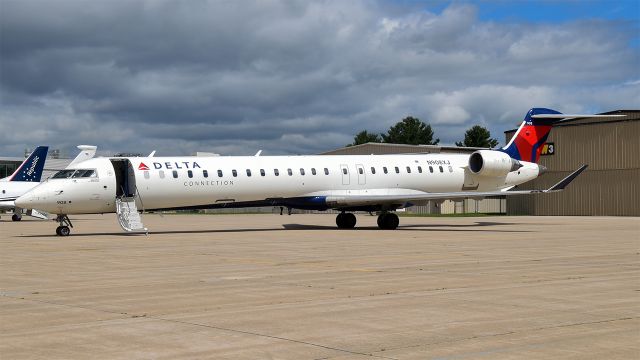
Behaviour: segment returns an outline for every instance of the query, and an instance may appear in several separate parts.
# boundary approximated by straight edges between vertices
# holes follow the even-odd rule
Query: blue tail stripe
[[[41,182],[41,179],[43,170],[48,151],[48,146],[38,146],[14,173],[9,181]]]

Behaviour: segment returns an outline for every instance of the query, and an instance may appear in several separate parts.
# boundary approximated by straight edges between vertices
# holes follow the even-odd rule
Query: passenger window
[[[263,178],[266,174],[264,169],[260,169],[260,173],[262,177],[263,175]]]
[[[300,173],[303,177],[305,174],[305,170],[302,168],[300,168]]]
[[[344,168],[342,168],[343,175],[344,173],[346,175],[348,172],[346,167]]]
[[[371,172],[372,174],[376,174],[376,172],[375,167],[371,167]]]
[[[160,169],[159,174],[160,179],[164,179],[165,178],[165,174],[163,170],[161,170]]]
[[[422,173],[422,167],[420,166],[417,167],[419,173]]]
[[[237,177],[237,172],[234,168],[232,171],[232,175],[233,177]]]
[[[432,166],[429,166],[429,169],[430,173],[433,173],[434,171]]]
[[[439,169],[442,174],[444,171],[442,166],[439,166]]]
[[[193,174],[192,170],[188,170],[187,173],[189,178],[193,178]]]
[[[178,178],[178,174],[177,170],[174,170],[172,171],[173,175],[174,178]]]
[[[208,178],[208,170],[203,170],[203,176],[204,178]]]
[[[144,176],[145,179],[149,179],[150,177],[149,171],[145,171],[143,172]]]
[[[287,171],[288,175],[291,176],[293,175],[292,169],[288,168]]]
[[[279,176],[279,170],[278,169],[274,169],[274,174],[275,176]]]
[[[407,173],[411,173],[411,168],[408,166],[406,167]]]
[[[251,170],[250,169],[246,169],[246,173],[248,177],[251,177]]]
[[[312,175],[316,175],[316,169],[315,168],[311,168],[311,171]]]
[[[449,166],[448,169],[451,174],[453,171],[453,170],[452,166]]]
[[[223,173],[222,170],[217,170],[218,177],[223,177]]]
[[[362,175],[364,173],[363,168],[358,168],[359,175],[360,173]]]
[[[399,169],[400,168],[396,166],[395,168],[395,172],[398,173],[400,173]]]
[[[386,174],[388,174],[388,170],[387,167],[383,167],[383,172]]]
[[[325,175],[329,175],[329,171],[328,168],[324,168],[324,171]]]

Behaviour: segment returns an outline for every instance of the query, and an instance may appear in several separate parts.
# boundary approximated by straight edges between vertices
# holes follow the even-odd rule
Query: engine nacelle
[[[507,154],[499,151],[489,150],[478,150],[471,154],[469,161],[469,168],[471,172],[480,176],[493,177],[506,176],[510,171],[515,171],[522,167],[522,164],[518,161],[512,158]]]

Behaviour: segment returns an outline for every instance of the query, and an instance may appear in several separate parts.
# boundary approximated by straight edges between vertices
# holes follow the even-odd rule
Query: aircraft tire
[[[69,236],[70,234],[70,228],[67,226],[58,226],[56,230],[56,234],[59,236]]]
[[[354,228],[357,222],[356,216],[352,213],[345,213],[345,218],[344,216],[345,222],[345,228]]]
[[[388,230],[392,230],[396,229],[399,224],[399,220],[398,216],[394,213],[385,213],[378,216],[377,222],[380,229]]]
[[[12,221],[19,221],[23,218],[21,216],[17,214],[13,214],[12,217]]]
[[[357,221],[355,215],[351,213],[339,213],[336,218],[336,225],[341,229],[350,229],[355,227]]]

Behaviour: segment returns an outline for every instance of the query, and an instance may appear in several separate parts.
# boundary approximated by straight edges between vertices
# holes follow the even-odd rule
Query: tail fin
[[[627,115],[575,114],[563,114],[555,110],[544,108],[532,108],[526,115],[524,120],[508,144],[499,150],[508,154],[511,158],[528,162],[537,163],[540,157],[541,151],[545,143],[553,125],[564,119],[583,118],[591,118],[595,117],[602,118],[625,117]]]
[[[527,113],[524,120],[508,144],[500,150],[510,155],[513,159],[536,163],[538,162],[542,147],[546,141],[549,133],[553,124],[559,121],[562,117],[555,117],[558,115],[563,115],[559,112],[554,110],[543,108],[532,108]],[[542,114],[557,115],[550,118],[537,118],[533,115],[540,115]]]
[[[48,146],[38,146],[10,177],[9,181],[41,182],[41,179],[43,170],[48,151]]]

